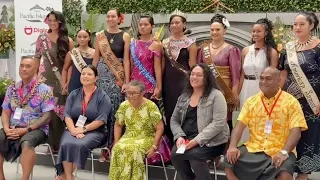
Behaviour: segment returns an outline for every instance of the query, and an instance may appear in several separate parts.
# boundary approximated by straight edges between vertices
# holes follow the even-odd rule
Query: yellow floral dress
[[[110,166],[109,175],[109,180],[145,180],[145,167],[144,162],[146,155],[146,153],[152,146],[155,134],[155,130],[154,126],[158,124],[161,120],[161,115],[159,110],[157,106],[152,101],[148,100],[141,106],[137,109],[132,106],[128,101],[124,101],[120,106],[116,114],[116,121],[121,125],[125,126],[126,128],[124,135],[120,139],[114,146],[112,150],[111,162]]]

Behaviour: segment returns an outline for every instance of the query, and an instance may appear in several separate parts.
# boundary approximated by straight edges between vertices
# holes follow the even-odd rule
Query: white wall
[[[87,0],[81,0],[83,4],[83,12],[86,12],[86,8]]]

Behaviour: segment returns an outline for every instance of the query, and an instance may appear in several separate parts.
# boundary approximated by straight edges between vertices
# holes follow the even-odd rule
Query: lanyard
[[[262,97],[261,96],[261,100],[263,104],[264,108],[267,113],[267,114],[269,117],[269,119],[272,113],[274,108],[278,101],[280,96],[281,96],[282,92],[282,90],[277,97],[274,103],[271,108],[270,113],[268,110],[266,106]]]
[[[30,94],[32,90],[37,82],[38,81],[34,81],[31,86],[28,90],[24,97],[23,96],[23,84],[21,84],[21,85],[18,91],[19,91],[19,95],[21,99],[22,98],[20,101],[20,105],[21,107],[23,103],[26,99],[26,98],[29,94],[29,92]]]
[[[88,105],[91,100],[94,93],[96,89],[96,88],[95,86],[91,94],[92,95],[90,95],[87,103],[85,103],[85,101],[84,94],[85,96],[84,90],[82,91],[83,95],[82,106],[82,114],[84,115],[86,111]]]

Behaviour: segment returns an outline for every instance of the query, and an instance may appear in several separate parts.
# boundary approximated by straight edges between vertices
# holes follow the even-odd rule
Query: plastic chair
[[[160,152],[156,151],[155,153],[159,155],[161,159],[162,163],[162,165],[164,172],[166,180],[168,180],[168,177],[164,161],[162,154]],[[145,158],[146,172],[146,180],[148,180],[148,158]]]
[[[48,147],[52,160],[54,167],[55,165],[55,161],[53,153],[51,148],[49,144],[47,143],[43,143],[45,144],[41,144],[38,146],[44,146]],[[20,156],[19,158],[18,156],[17,161],[16,173],[19,173],[19,168],[20,160]],[[46,155],[49,153],[36,152],[36,154],[39,154]],[[33,171],[32,169],[30,177],[31,179],[32,180],[33,178]]]

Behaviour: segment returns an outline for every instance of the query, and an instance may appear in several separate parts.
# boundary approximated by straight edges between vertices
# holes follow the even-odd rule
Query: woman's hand
[[[68,92],[69,83],[66,83],[62,85],[62,88],[63,92]]]
[[[86,136],[82,133],[79,134],[78,135],[77,133],[76,138],[80,139],[85,137]]]
[[[153,99],[160,100],[161,96],[161,90],[160,89],[156,87],[154,90],[154,92],[152,96],[151,95],[151,99]]]
[[[189,142],[186,146],[186,150],[192,149],[194,147],[198,145],[197,141],[195,141],[194,139],[190,141]]]
[[[316,115],[320,116],[320,104],[318,104],[316,112]]]
[[[82,128],[76,127],[78,128],[74,128],[70,130],[72,136],[75,136],[79,134],[83,134],[84,131],[83,128]]]
[[[122,88],[121,92],[124,93],[125,93],[127,88],[128,88],[128,85],[127,84],[123,84],[122,87]]]
[[[178,149],[181,145],[185,144],[185,139],[183,137],[179,137],[176,142],[176,145]]]
[[[145,153],[147,154],[147,158],[152,158],[150,157],[154,156],[155,152],[156,151],[154,147],[152,147]]]

